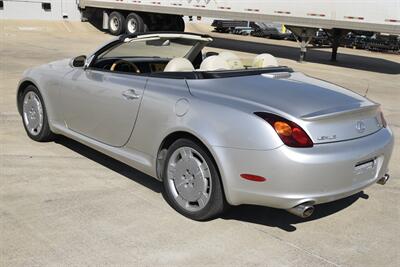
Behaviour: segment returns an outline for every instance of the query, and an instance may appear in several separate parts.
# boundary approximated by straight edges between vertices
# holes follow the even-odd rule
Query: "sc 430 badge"
[[[317,140],[322,141],[328,141],[326,140],[331,141],[336,140],[337,136],[336,135],[332,135],[330,136],[321,136],[317,138]]]

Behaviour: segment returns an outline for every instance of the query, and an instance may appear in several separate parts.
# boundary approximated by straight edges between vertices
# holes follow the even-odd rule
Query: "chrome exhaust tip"
[[[311,216],[313,213],[315,209],[313,205],[307,204],[301,204],[299,205],[287,210],[289,213],[293,214],[302,218],[306,218]]]
[[[385,174],[384,176],[377,181],[377,183],[381,185],[385,185],[389,179],[390,178],[389,174]]]

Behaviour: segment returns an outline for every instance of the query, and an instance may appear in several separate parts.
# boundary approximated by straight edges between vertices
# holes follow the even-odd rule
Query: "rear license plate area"
[[[358,162],[354,167],[354,172],[356,175],[371,174],[372,174],[373,177],[376,172],[377,163],[377,159],[375,158],[371,159]]]

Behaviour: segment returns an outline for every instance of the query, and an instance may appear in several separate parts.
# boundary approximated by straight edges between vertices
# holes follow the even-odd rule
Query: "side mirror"
[[[79,56],[78,56],[72,59],[70,65],[73,67],[84,67],[86,62],[86,57],[85,55],[81,55]]]

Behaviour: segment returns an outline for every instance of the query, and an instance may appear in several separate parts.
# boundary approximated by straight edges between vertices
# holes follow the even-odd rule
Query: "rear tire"
[[[172,144],[169,148],[166,157],[166,161],[163,174],[164,195],[169,204],[177,211],[183,215],[191,219],[200,221],[212,219],[222,213],[227,205],[224,196],[221,180],[214,161],[209,154],[203,145],[192,141],[188,139],[179,139]]]
[[[124,33],[125,31],[125,17],[120,13],[116,11],[113,11],[109,16],[109,20],[108,24],[109,28],[109,32],[113,35],[120,35]]]
[[[21,98],[19,98],[19,105],[21,108],[22,119],[25,130],[28,136],[33,140],[40,142],[45,142],[50,141],[54,139],[54,135],[51,131],[49,126],[47,112],[43,99],[38,89],[34,85],[29,85],[25,90]]]
[[[137,14],[132,12],[126,18],[125,23],[126,33],[131,34],[135,34],[141,32],[147,32],[148,30],[148,28],[146,24],[140,15]]]

